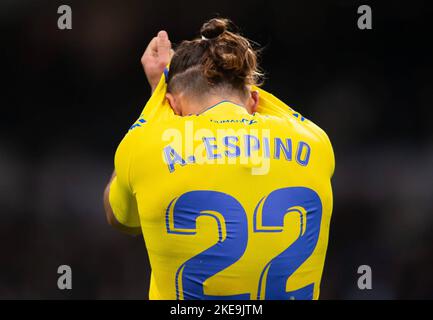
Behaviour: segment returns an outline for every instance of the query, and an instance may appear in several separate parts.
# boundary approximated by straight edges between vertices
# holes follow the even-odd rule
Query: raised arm
[[[172,49],[170,40],[166,31],[159,31],[157,36],[151,40],[141,58],[141,62],[147,79],[153,92],[157,86],[163,72],[165,68],[169,63],[174,53]]]

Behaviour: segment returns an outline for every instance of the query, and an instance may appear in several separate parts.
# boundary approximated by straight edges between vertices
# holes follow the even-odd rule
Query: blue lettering
[[[298,144],[297,152],[296,156],[296,160],[300,165],[304,166],[308,165],[309,160],[311,151],[311,149],[309,145],[307,143],[300,141]],[[305,152],[302,151],[305,149]],[[304,157],[303,155],[304,153]]]
[[[237,136],[227,136],[223,138],[223,144],[228,148],[230,148],[235,151],[231,151],[231,152],[228,150],[224,151],[225,156],[230,157],[239,157],[240,155],[240,147],[235,144],[239,141],[237,140],[239,140]],[[234,140],[231,144],[230,140]]]
[[[292,159],[292,143],[291,139],[287,138],[286,141],[286,145],[284,144],[280,138],[275,138],[274,141],[275,146],[274,147],[274,158],[276,159],[280,159],[280,154],[282,148],[284,155],[287,161],[291,161]]]
[[[216,138],[214,137],[203,137],[203,141],[205,145],[207,155],[208,159],[216,159],[221,158],[221,156],[220,154],[216,154],[215,155],[214,150],[218,149],[216,144],[212,144],[210,143],[211,141],[215,142]]]
[[[260,142],[258,138],[256,136],[250,135],[245,135],[245,148],[246,156],[249,157],[251,156],[251,152],[252,148],[251,144],[251,140],[254,140],[255,142],[253,148],[253,150],[259,150],[260,146]]]
[[[269,139],[268,137],[264,137],[263,139],[263,143],[264,157],[266,158],[270,158],[270,148]]]
[[[170,173],[174,171],[175,169],[174,167],[176,163],[177,163],[183,166],[187,163],[186,162],[171,146],[168,146],[163,149],[165,159],[169,169]]]

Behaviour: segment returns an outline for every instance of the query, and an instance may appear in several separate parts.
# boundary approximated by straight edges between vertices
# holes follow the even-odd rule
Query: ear
[[[176,115],[181,115],[181,109],[179,104],[177,100],[174,95],[170,93],[166,93],[166,98],[171,107]]]
[[[250,92],[250,98],[249,96],[247,105],[249,113],[252,114],[256,112],[258,107],[259,101],[259,92],[255,90]]]

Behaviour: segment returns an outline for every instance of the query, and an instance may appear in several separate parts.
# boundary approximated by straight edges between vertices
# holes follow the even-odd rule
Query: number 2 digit
[[[305,261],[312,253],[317,244],[320,228],[322,212],[322,205],[319,196],[313,190],[303,187],[293,187],[275,190],[260,201],[255,210],[254,215],[254,232],[280,232],[283,230],[284,218],[286,214],[297,213],[300,217],[300,226],[299,235],[296,241],[291,244],[288,248],[274,258],[266,265],[261,274],[258,287],[257,300],[262,298],[278,300],[295,299],[313,299],[314,284],[310,284],[297,290],[290,292],[286,292],[286,284],[287,280]]]
[[[220,192],[210,191],[191,191],[172,201],[167,209],[166,218],[166,225],[168,233],[191,235],[196,234],[196,219],[200,216],[209,216],[215,219],[218,225],[219,240],[216,244],[191,258],[180,266],[176,274],[176,293],[177,299],[199,299],[250,299],[250,293],[228,296],[210,296],[204,294],[203,285],[205,280],[236,262],[243,254],[246,248],[248,238],[247,217],[245,211],[239,202],[231,196]]]

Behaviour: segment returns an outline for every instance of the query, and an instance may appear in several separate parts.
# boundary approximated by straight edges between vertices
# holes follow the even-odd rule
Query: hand
[[[153,92],[158,84],[162,74],[165,68],[170,61],[174,53],[171,47],[171,43],[169,39],[166,31],[159,31],[158,35],[151,40],[144,53],[141,59],[141,63],[143,67],[145,74]]]

